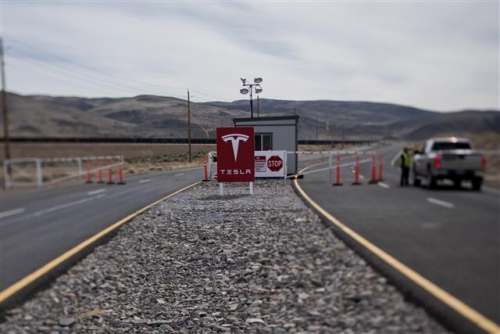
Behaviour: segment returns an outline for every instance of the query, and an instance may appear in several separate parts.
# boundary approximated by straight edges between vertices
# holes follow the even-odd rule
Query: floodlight
[[[262,92],[262,89],[260,85],[256,85],[255,90],[255,91],[257,94]]]
[[[263,81],[262,78],[254,78],[254,83],[257,83],[258,84],[262,82]]]
[[[242,88],[240,91],[241,94],[248,94],[249,92],[250,91],[246,88]]]
[[[240,78],[243,84],[244,86],[246,82],[246,78],[242,77],[243,78]]]

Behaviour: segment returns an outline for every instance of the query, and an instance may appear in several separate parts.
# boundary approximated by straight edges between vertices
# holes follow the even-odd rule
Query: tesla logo
[[[226,142],[231,141],[233,153],[235,161],[237,160],[239,145],[241,141],[246,142],[249,138],[249,136],[242,134],[230,134],[222,136],[223,141]]]

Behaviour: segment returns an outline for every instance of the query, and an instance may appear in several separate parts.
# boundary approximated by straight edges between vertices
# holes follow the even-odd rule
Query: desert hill
[[[26,96],[8,93],[8,103],[10,132],[12,137],[125,137],[158,138],[187,138],[187,100],[168,97],[145,95],[128,98],[92,98],[37,96]],[[500,114],[498,110],[485,111],[471,110],[446,113],[440,113],[407,106],[384,103],[319,100],[315,101],[296,101],[265,99],[260,99],[259,108],[254,100],[254,117],[261,116],[300,115],[299,139],[313,140],[317,138],[325,140],[342,138],[342,132],[346,139],[390,139],[419,140],[438,135],[490,132],[500,132]],[[232,102],[191,103],[192,138],[214,138],[214,129],[221,126],[232,126],[232,118],[243,118],[250,117],[249,100],[239,100]]]

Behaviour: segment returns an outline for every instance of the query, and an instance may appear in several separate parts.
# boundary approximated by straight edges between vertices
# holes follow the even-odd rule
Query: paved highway
[[[300,187],[323,209],[370,242],[491,320],[500,324],[500,218],[499,193],[490,189],[485,189],[481,192],[476,192],[466,188],[456,189],[450,186],[444,186],[437,190],[430,190],[424,187],[399,187],[399,169],[388,166],[401,149],[401,146],[390,146],[380,150],[384,153],[385,169],[384,181],[374,185],[368,185],[370,174],[370,163],[361,164],[362,186],[352,186],[353,174],[349,167],[342,168],[342,181],[344,185],[340,187],[332,187],[327,170],[309,174],[299,181]],[[306,171],[322,170],[326,165],[318,165]],[[352,162],[353,157],[343,159],[342,164]]]
[[[179,189],[201,180],[203,176],[201,168],[171,171],[126,177],[126,185],[84,184],[58,188],[39,190],[27,193],[2,196],[0,210],[0,291],[4,290],[17,281],[36,270],[78,244],[130,214],[159,199]]]
[[[306,175],[299,184],[313,200],[340,221],[387,253],[496,323],[500,323],[500,228],[499,193],[491,190],[476,192],[466,189],[457,190],[447,186],[432,191],[425,188],[399,187],[399,170],[389,167],[390,162],[402,147],[392,146],[383,149],[385,164],[385,180],[375,185],[368,185],[370,163],[361,164],[362,186],[352,186],[353,174],[349,166],[342,168],[342,187],[332,187],[331,172],[324,170]],[[127,177],[127,185],[116,185],[86,184],[13,195],[3,196],[0,208],[0,292],[91,236],[150,203],[201,179],[202,169],[190,169]],[[343,159],[342,164],[352,162],[353,156]],[[324,169],[326,163],[308,171]],[[369,160],[370,156],[362,156],[361,161]]]

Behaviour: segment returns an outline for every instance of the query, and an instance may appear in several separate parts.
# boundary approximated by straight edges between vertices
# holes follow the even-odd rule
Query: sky
[[[6,89],[15,93],[91,97],[122,97],[150,94],[186,99],[188,88],[194,102],[241,100],[249,97],[240,94],[242,76],[252,83],[257,76],[263,79],[260,98],[295,100],[330,100],[388,102],[444,112],[468,109],[500,109],[499,1],[186,1],[17,1],[1,1],[1,30],[5,52]]]

